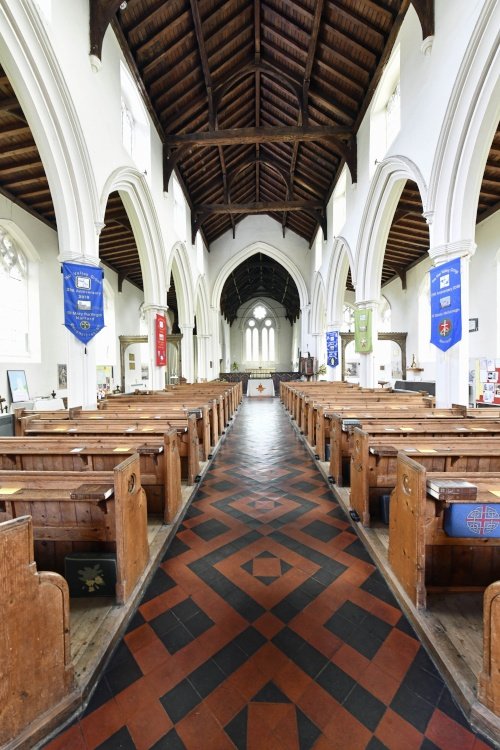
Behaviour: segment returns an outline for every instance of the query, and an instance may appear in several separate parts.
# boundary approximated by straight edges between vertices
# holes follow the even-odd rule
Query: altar
[[[255,378],[248,379],[247,392],[248,397],[274,397],[275,394],[274,389],[274,384],[272,378],[265,378],[261,379]]]

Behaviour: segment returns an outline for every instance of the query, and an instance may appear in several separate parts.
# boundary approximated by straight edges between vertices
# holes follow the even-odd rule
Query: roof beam
[[[340,137],[353,136],[353,129],[341,126],[317,126],[313,127],[307,126],[300,127],[296,126],[281,126],[272,128],[260,127],[252,127],[174,135],[166,135],[166,145],[170,147],[181,147],[189,145],[197,148],[210,146],[278,142],[312,141],[326,139],[340,143]],[[346,143],[342,143],[343,148]]]
[[[197,216],[206,216],[215,214],[232,213],[258,214],[270,212],[295,211],[321,211],[325,208],[321,202],[315,202],[300,200],[294,201],[280,201],[238,204],[229,203],[227,204],[202,204],[194,207],[194,211]]]
[[[216,130],[217,126],[214,106],[213,87],[206,48],[200,13],[197,0],[190,0],[190,5],[200,57],[205,84],[208,102],[208,111],[209,127],[210,131]],[[219,158],[222,175],[224,195],[224,201],[228,203],[227,174],[222,144],[218,145]],[[235,226],[233,217],[231,217],[232,228],[233,232],[233,239],[235,236]]]
[[[90,38],[90,54],[101,60],[103,39],[107,29],[113,17],[120,7],[122,0],[90,0],[90,4],[89,8],[90,12],[89,24]]]
[[[313,20],[304,74],[302,93],[302,107],[298,114],[298,118],[297,122],[298,126],[309,124],[308,105],[309,91],[311,80],[311,76],[316,52],[322,13],[323,12],[324,0],[317,0]],[[293,195],[293,182],[300,141],[294,143],[290,167],[290,182],[292,187],[291,192],[287,195],[287,199],[291,199]],[[286,224],[287,220],[287,212],[284,212],[282,220],[282,229],[283,237],[285,237]]]
[[[434,0],[411,0],[420,22],[422,30],[423,40],[424,40],[431,36],[434,36],[435,30],[435,12],[434,14],[435,5]]]

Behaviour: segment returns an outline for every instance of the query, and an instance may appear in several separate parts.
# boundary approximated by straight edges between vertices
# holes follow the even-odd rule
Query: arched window
[[[378,307],[378,316],[379,320],[378,325],[378,330],[381,332],[390,332],[392,329],[392,312],[390,304],[386,298],[382,295],[380,303]]]
[[[380,81],[373,102],[370,118],[370,177],[373,175],[377,162],[383,159],[389,147],[399,132],[401,123],[400,118],[400,51],[399,46],[393,52]]]
[[[0,321],[0,355],[7,360],[16,358],[24,361],[35,360],[40,356],[38,294],[37,276],[35,272],[35,263],[32,262],[16,240],[4,227],[0,227]]]
[[[150,127],[147,113],[136,86],[126,66],[122,63],[120,67],[121,97],[121,112],[122,142],[124,147],[137,166],[138,170],[144,173],[149,181],[149,176],[151,172],[151,150]]]
[[[343,319],[342,330],[349,332],[354,332],[354,307],[348,304],[344,304],[343,309]]]
[[[346,167],[344,166],[333,193],[332,206],[332,232],[333,236],[337,236],[345,223],[346,217],[346,197],[347,175]]]
[[[174,228],[179,238],[182,240],[186,240],[186,203],[183,191],[174,173],[173,180],[173,190],[174,212]]]
[[[262,366],[271,366],[276,360],[276,353],[275,322],[264,305],[258,304],[251,310],[251,314],[247,321],[245,328],[245,342],[246,364],[253,367]]]

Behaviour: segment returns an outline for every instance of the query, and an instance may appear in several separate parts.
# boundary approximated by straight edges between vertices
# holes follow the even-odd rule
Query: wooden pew
[[[147,530],[147,500],[141,484],[139,455],[133,454],[109,472],[0,471],[0,520],[8,520],[25,515],[32,515],[36,555],[38,564],[50,570],[63,571],[64,556],[72,552],[95,552],[97,548],[105,547],[107,551],[115,551],[117,572],[116,593],[117,604],[122,604],[127,601],[145,568],[149,558]]]
[[[328,446],[331,454],[331,436],[332,430],[339,429],[335,436],[339,436],[346,425],[361,424],[367,420],[374,421],[380,419],[395,419],[399,415],[406,419],[417,419],[461,417],[465,416],[465,407],[456,407],[452,409],[443,409],[432,407],[425,398],[422,403],[416,402],[399,401],[397,396],[393,401],[370,403],[359,406],[353,403],[338,406],[334,408],[327,405],[317,405],[310,420],[308,438],[311,445],[316,445],[316,451],[319,455],[321,460],[325,460]],[[338,429],[336,423],[341,417]]]
[[[49,435],[82,437],[88,435],[127,436],[149,438],[162,435],[173,427],[177,430],[178,447],[181,463],[182,478],[186,480],[188,486],[192,486],[200,475],[199,446],[199,441],[195,414],[184,418],[167,420],[153,418],[139,419],[129,416],[129,419],[84,419],[46,420],[40,417],[27,418],[23,423],[24,435],[29,436],[45,436]]]
[[[30,516],[22,516],[0,524],[0,606],[1,618],[0,661],[2,677],[0,684],[0,746],[5,747],[15,738],[20,742],[26,737],[25,747],[32,747],[33,732],[43,730],[43,721],[70,705],[73,699],[74,680],[69,641],[69,596],[67,582],[55,572],[38,572],[34,563],[33,526]]]
[[[401,452],[398,456],[397,483],[391,496],[388,559],[394,573],[410,599],[417,608],[426,608],[428,590],[444,592],[479,590],[500,578],[500,540],[482,537],[468,537],[460,538],[447,536],[443,529],[445,503],[435,499],[427,493],[427,479],[452,478],[465,479],[478,487],[477,501],[495,505],[500,512],[499,498],[491,492],[500,490],[500,474],[449,472],[445,474],[428,473],[425,467]],[[464,502],[458,495],[452,502]]]
[[[182,503],[180,460],[178,448],[177,431],[172,428],[156,439],[145,440],[132,435],[112,437],[86,435],[83,441],[73,437],[8,437],[0,438],[0,470],[48,471],[110,471],[127,456],[136,453],[140,456],[141,483],[147,495],[148,515],[161,515],[165,524],[172,523]]]
[[[385,409],[381,414],[370,408],[370,413],[363,416],[360,412],[352,411],[332,415],[330,438],[330,461],[329,472],[333,482],[339,485],[346,484],[346,472],[350,467],[353,429],[360,427],[371,435],[392,436],[405,434],[409,436],[428,435],[441,435],[449,437],[500,435],[500,420],[472,419],[467,416],[461,417],[455,414],[454,409],[443,415],[444,410],[432,409],[422,411]]]
[[[416,436],[414,432],[401,436],[388,436],[372,435],[356,426],[352,435],[350,507],[365,526],[369,526],[376,502],[380,500],[381,495],[390,493],[395,488],[398,457],[399,450],[409,454],[429,471],[438,472],[500,472],[500,439],[495,437],[487,439],[477,437],[450,439],[433,431],[434,438],[427,433]]]
[[[73,411],[71,418],[101,418],[105,415],[110,418],[117,418],[129,419],[134,416],[169,419],[180,419],[193,413],[197,418],[201,417],[201,428],[197,421],[199,440],[202,460],[207,461],[211,452],[211,446],[216,446],[219,438],[220,418],[216,400],[189,406],[181,403],[160,401],[156,404],[148,399],[129,400],[123,397],[123,401],[117,398],[113,401],[105,399],[100,402],[98,410],[87,410]]]
[[[484,594],[483,613],[483,667],[478,679],[478,694],[479,700],[498,716],[500,716],[500,580],[489,585]]]

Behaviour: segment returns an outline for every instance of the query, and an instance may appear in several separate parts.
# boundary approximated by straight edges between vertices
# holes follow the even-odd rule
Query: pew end
[[[496,715],[500,717],[500,581],[496,581],[486,588],[483,603],[483,667],[478,679],[478,697],[483,704]]]
[[[0,523],[0,610],[2,614],[2,636],[0,640],[0,662],[3,676],[0,682],[0,746],[9,747],[14,737],[17,744],[26,735],[32,738],[36,727],[41,734],[61,710],[68,710],[75,697],[74,674],[71,659],[69,636],[69,595],[67,583],[62,576],[52,572],[37,572],[34,557],[33,527],[31,517],[24,516]]]

